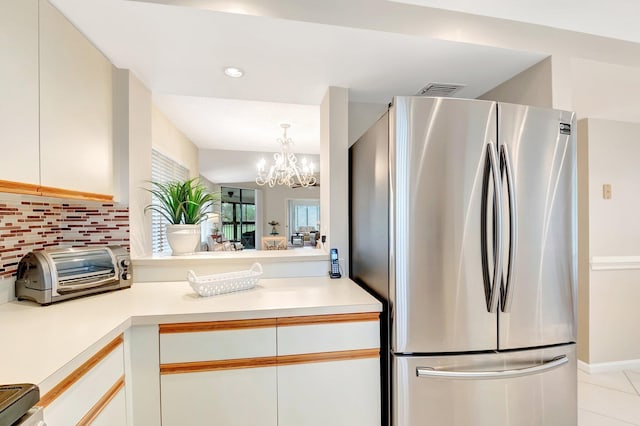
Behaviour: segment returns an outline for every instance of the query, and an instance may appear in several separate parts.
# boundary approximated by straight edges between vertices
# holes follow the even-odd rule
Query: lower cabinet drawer
[[[207,425],[246,426],[250,425],[277,426],[277,388],[276,367],[266,367],[262,368],[248,368],[161,375],[162,426],[198,426]]]
[[[378,313],[361,313],[357,314],[324,315],[320,316],[279,318],[277,331],[278,355],[289,355],[298,354],[357,350],[362,349],[379,348],[380,344],[379,317]]]
[[[275,319],[259,320],[225,321],[216,322],[200,323],[165,324],[160,326],[160,363],[163,364],[261,357],[272,356],[276,355],[276,338]]]

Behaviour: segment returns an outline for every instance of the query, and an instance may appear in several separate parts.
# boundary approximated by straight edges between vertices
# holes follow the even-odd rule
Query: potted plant
[[[162,215],[168,222],[166,229],[166,237],[174,256],[196,252],[200,242],[200,225],[207,217],[207,208],[219,200],[219,195],[208,191],[196,177],[185,181],[173,181],[165,183],[151,181],[152,188],[147,190],[156,198],[157,203],[146,206],[145,211],[152,210]]]

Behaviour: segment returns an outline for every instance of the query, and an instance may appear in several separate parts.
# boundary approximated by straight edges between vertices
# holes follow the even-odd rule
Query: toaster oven
[[[132,283],[132,271],[129,253],[123,248],[118,246],[91,248],[56,248],[30,252],[19,261],[15,289],[16,297],[20,300],[32,300],[43,305],[95,293],[130,287]]]

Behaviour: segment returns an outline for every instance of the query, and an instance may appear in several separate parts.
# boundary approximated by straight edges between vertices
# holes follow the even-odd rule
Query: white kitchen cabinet
[[[40,166],[42,186],[102,194],[113,194],[112,89],[112,66],[109,60],[55,8],[46,0],[40,0],[39,31],[40,54],[39,59],[40,81]]]
[[[278,366],[278,426],[371,426],[380,424],[380,371],[378,358],[338,361],[313,362],[296,365]]]
[[[278,318],[278,426],[366,426],[379,425],[381,418],[379,342],[379,321],[377,313],[365,313],[306,317]]]
[[[90,424],[93,426],[124,426],[127,424],[126,411],[126,403],[125,392],[124,388],[119,390],[103,409]]]
[[[215,425],[236,426],[258,425],[263,426],[277,426],[276,366],[271,367],[228,369],[217,371],[204,371],[179,374],[161,375],[162,423],[165,426]]]
[[[369,426],[380,424],[380,405],[379,323],[378,312],[201,323],[168,324],[160,326],[160,357],[162,425],[198,425],[219,424],[223,425],[334,426]]]
[[[124,352],[121,336],[97,352],[65,377],[61,381],[42,397],[38,405],[44,406],[44,419],[48,426],[65,426],[75,424],[89,424],[93,421],[102,418],[103,424],[126,424],[126,411],[124,396]],[[122,423],[109,423],[112,419],[125,419]]]
[[[0,0],[0,152],[0,180],[13,181],[37,185],[39,181],[38,101],[38,0]]]
[[[218,424],[228,426],[262,425],[273,426],[277,425],[277,403],[276,338],[275,319],[170,324],[160,325],[160,357],[162,425],[167,426],[203,425]]]

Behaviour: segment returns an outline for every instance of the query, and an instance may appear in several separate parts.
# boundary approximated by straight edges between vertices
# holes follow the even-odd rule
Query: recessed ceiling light
[[[239,78],[243,76],[245,72],[241,69],[236,67],[226,67],[224,70],[224,74],[228,76],[229,77],[235,78]]]

